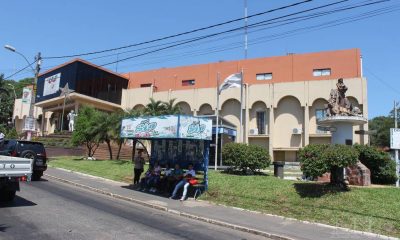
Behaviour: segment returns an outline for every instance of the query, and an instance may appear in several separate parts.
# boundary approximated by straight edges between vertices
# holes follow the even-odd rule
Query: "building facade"
[[[148,103],[150,98],[163,101],[175,99],[184,114],[200,116],[205,115],[214,117],[217,107],[217,93],[218,77],[221,84],[229,75],[243,71],[244,83],[242,109],[240,101],[241,97],[239,88],[226,89],[220,93],[219,116],[231,126],[233,134],[228,135],[235,141],[259,145],[268,150],[274,160],[291,161],[296,161],[298,150],[311,143],[330,143],[332,133],[317,125],[317,120],[325,115],[324,109],[329,97],[330,90],[336,88],[337,79],[342,77],[349,90],[346,95],[352,104],[359,107],[363,113],[364,117],[368,118],[367,84],[366,80],[362,75],[362,63],[359,49],[344,50],[303,54],[291,54],[283,56],[204,64],[171,68],[163,68],[154,70],[121,74],[113,74],[127,80],[127,88],[121,87],[121,95],[120,102],[113,102],[87,95],[86,91],[78,94],[72,99],[74,108],[78,111],[79,105],[89,104],[106,111],[112,111],[118,108],[125,109],[142,108]],[[61,97],[56,97],[37,102],[37,114],[46,113],[38,127],[45,134],[51,133],[55,128],[51,118],[56,106],[60,106]],[[17,101],[15,105],[14,118],[22,121],[25,116],[18,107],[22,104]],[[369,139],[365,136],[354,134],[354,143],[366,144]],[[61,69],[58,67],[43,74],[54,75]],[[360,129],[367,130],[369,125],[354,126],[354,131]],[[70,64],[76,61],[85,64],[91,64],[81,60],[73,60]],[[244,118],[240,127],[240,110]],[[93,79],[100,84],[105,79]],[[100,68],[96,68],[105,71],[110,71]]]

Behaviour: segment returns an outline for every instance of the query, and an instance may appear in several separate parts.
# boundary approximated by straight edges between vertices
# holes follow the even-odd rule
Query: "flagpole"
[[[218,156],[218,143],[219,125],[219,96],[220,92],[219,90],[220,78],[220,74],[218,71],[217,76],[217,85],[216,89],[217,95],[216,114],[216,125],[215,148],[215,159],[214,170],[217,170]]]
[[[240,90],[240,142],[243,143],[243,112],[243,68],[241,69],[241,73]]]

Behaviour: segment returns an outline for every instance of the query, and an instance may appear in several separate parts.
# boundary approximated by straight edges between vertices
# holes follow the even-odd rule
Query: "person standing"
[[[134,158],[134,177],[133,184],[138,184],[140,180],[140,177],[143,171],[144,171],[144,167],[145,161],[143,155],[143,150],[142,149],[138,150],[138,155]]]

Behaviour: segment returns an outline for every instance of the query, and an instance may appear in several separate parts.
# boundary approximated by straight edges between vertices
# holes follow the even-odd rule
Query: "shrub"
[[[4,132],[2,133],[4,134],[6,139],[18,139],[19,137],[19,136],[15,128],[13,126],[12,128],[8,127],[5,125],[1,124],[0,127],[0,132]]]
[[[388,153],[379,150],[374,147],[363,145],[356,144],[354,147],[359,153],[359,159],[371,172],[371,182],[375,184],[391,184],[395,183],[397,179],[396,174],[396,165],[394,161],[390,157]]]
[[[247,173],[247,170],[254,172],[258,171],[267,167],[270,165],[270,157],[268,151],[261,147],[256,145],[250,145],[239,143],[229,143],[223,146],[222,152],[222,156],[226,164],[231,166],[230,169],[236,171],[240,171],[243,173]]]
[[[301,163],[301,169],[303,172],[305,176],[315,178],[329,171],[329,167],[326,161],[321,157],[323,153],[328,147],[330,145],[322,144],[310,144],[303,148],[299,151],[299,159]]]
[[[333,145],[311,144],[300,150],[299,156],[301,163],[301,168],[307,176],[317,177],[329,171],[331,174],[331,184],[338,185],[342,185],[343,179],[343,172],[342,168],[350,166],[356,164],[358,160],[359,153],[355,149],[350,146],[342,145]]]

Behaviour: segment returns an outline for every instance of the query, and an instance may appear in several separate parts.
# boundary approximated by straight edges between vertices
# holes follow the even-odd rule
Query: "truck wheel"
[[[41,178],[43,174],[43,171],[33,171],[32,178],[33,181],[39,181]]]
[[[27,151],[23,151],[21,155],[22,158],[26,158],[30,159],[35,160],[36,156],[35,152],[34,152],[30,150],[25,150]]]
[[[16,193],[16,190],[9,190],[3,189],[2,191],[1,189],[1,193],[0,200],[2,202],[6,202],[13,201],[15,197]]]

